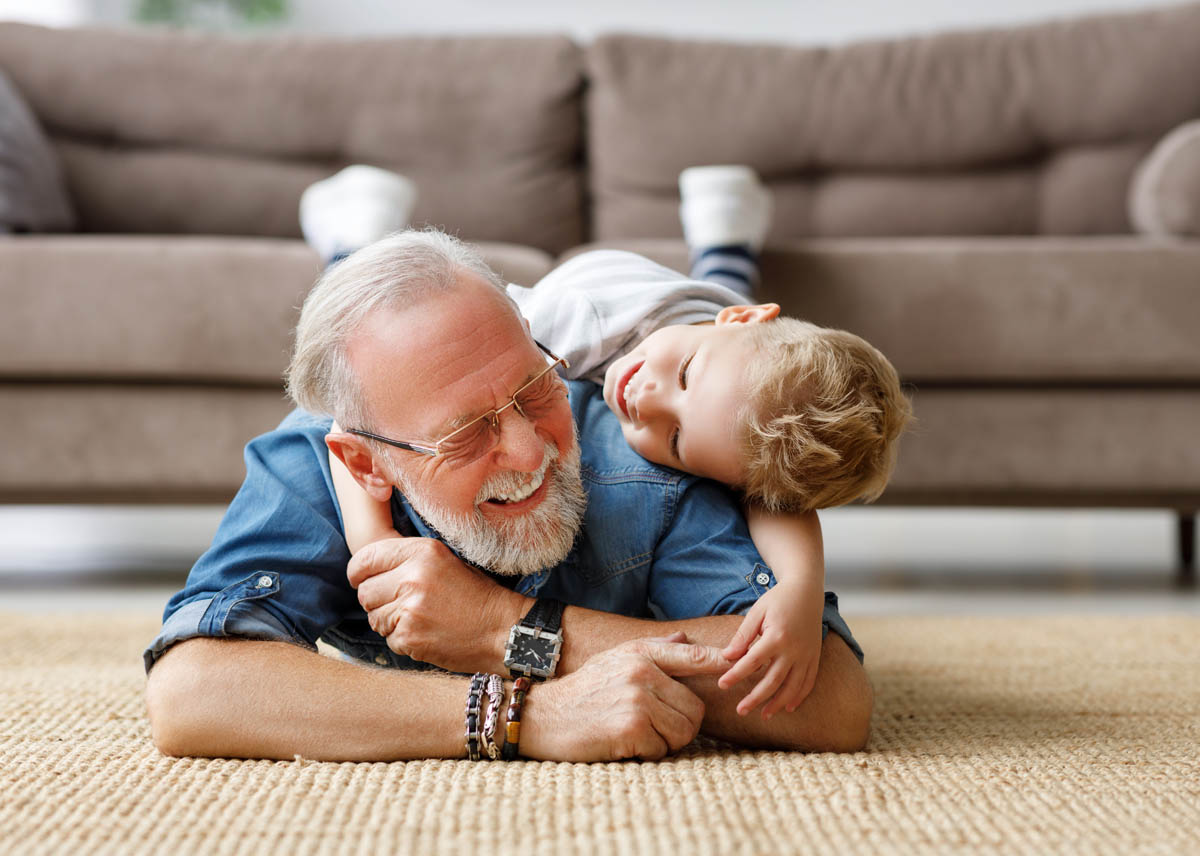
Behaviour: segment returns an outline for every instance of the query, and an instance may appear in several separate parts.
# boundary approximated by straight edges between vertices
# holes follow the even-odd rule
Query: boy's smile
[[[668,326],[650,335],[634,349],[611,364],[606,373],[603,397],[618,419],[624,436],[632,448],[648,460],[735,486],[744,479],[737,430],[745,400],[744,369],[754,353],[744,325]]]

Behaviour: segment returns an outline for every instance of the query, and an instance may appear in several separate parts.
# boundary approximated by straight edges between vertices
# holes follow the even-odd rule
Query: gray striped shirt
[[[722,307],[745,304],[747,298],[717,283],[691,279],[635,253],[615,250],[596,250],[573,257],[529,288],[510,284],[506,289],[528,321],[535,339],[571,364],[566,377],[603,383],[605,370],[611,362],[660,327],[713,321]]]

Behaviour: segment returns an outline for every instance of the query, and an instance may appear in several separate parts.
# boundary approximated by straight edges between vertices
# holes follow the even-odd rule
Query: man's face
[[[508,404],[514,392],[547,367],[547,359],[531,340],[515,310],[494,287],[465,274],[455,289],[432,296],[408,309],[372,313],[350,342],[349,355],[380,434],[431,445],[475,417]],[[502,574],[529,574],[560,562],[569,550],[581,520],[585,500],[579,476],[579,451],[564,385],[561,395],[529,419],[509,407],[499,417],[499,441],[490,451],[472,462],[393,449],[387,454],[398,484],[414,508],[467,560]]]
[[[666,326],[650,335],[606,370],[604,399],[619,421],[624,437],[633,449],[648,460],[735,486],[743,482],[743,469],[737,435],[737,418],[746,400],[745,371],[755,354],[744,324]]]

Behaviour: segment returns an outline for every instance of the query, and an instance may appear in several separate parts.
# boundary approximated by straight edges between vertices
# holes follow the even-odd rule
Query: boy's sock
[[[299,211],[302,232],[308,244],[317,250],[324,264],[328,266],[360,248],[408,225],[417,194],[415,183],[402,175],[368,165],[354,165],[345,168],[332,176],[309,186],[301,196]]]
[[[681,198],[680,215],[691,258],[693,278],[716,281],[752,299],[759,280],[757,259],[770,225],[771,196],[751,167],[740,165],[691,167],[682,171],[679,180]]]

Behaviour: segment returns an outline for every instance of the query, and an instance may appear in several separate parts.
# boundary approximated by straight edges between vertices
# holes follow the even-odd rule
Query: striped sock
[[[731,245],[698,248],[692,255],[690,276],[694,279],[714,282],[727,287],[752,300],[760,280],[757,254],[745,245]]]

